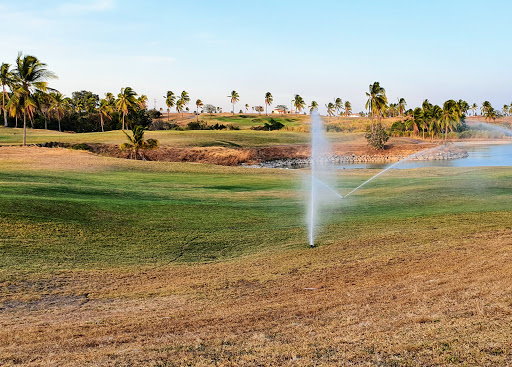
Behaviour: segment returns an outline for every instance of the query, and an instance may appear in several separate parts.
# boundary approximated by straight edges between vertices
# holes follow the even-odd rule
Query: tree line
[[[24,134],[23,141],[26,145],[26,132],[27,124],[34,128],[54,129],[62,131],[88,132],[131,128],[135,126],[148,127],[153,119],[160,116],[160,112],[148,109],[148,97],[143,94],[139,96],[131,87],[122,88],[117,95],[109,92],[102,98],[90,91],[73,91],[71,98],[48,86],[50,80],[57,78],[53,72],[47,69],[47,65],[33,55],[23,55],[20,51],[13,65],[2,63],[0,67],[0,83],[2,87],[2,109],[5,127],[12,126],[17,127],[22,123]],[[494,108],[489,101],[483,102],[480,108],[475,102],[471,105],[462,100],[448,100],[441,106],[433,105],[426,99],[421,106],[414,109],[407,109],[407,104],[404,98],[398,98],[396,103],[388,103],[385,89],[376,81],[369,86],[365,108],[367,112],[359,113],[371,118],[373,130],[375,119],[379,124],[382,118],[391,117],[405,117],[404,121],[397,122],[392,129],[396,131],[410,131],[424,137],[426,133],[432,137],[459,129],[464,125],[464,118],[471,112],[475,116],[479,109],[481,114],[487,121],[512,114],[512,104],[503,106],[501,111]],[[190,95],[185,90],[177,95],[172,91],[168,91],[164,97],[169,119],[171,108],[175,107],[177,115],[189,112]],[[319,109],[319,103],[313,100],[308,106],[301,95],[296,94],[290,103],[290,108],[283,104],[276,105],[277,111],[282,114],[291,113],[294,107],[295,113],[312,112]],[[352,104],[348,101],[343,102],[341,98],[334,98],[332,102],[325,104],[328,116],[348,116],[352,114]],[[203,103],[202,99],[196,99],[195,104],[197,113],[221,113],[223,108]],[[273,105],[274,99],[270,91],[264,94],[264,106],[252,106],[253,112],[268,114],[268,108]],[[234,90],[227,96],[232,106],[232,113],[235,114],[236,106],[240,101],[240,94]],[[249,111],[250,106],[245,104],[245,111]]]

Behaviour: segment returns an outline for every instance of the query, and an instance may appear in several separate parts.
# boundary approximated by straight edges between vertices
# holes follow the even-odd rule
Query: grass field
[[[192,164],[128,161],[62,149],[0,147],[0,365],[88,365],[129,366],[217,365],[222,366],[259,365],[323,366],[348,364],[393,366],[424,365],[505,365],[512,361],[512,204],[512,168],[489,168],[392,170],[331,208],[316,249],[308,249],[304,221],[304,197],[301,171],[253,169]],[[337,189],[344,194],[374,174],[372,170],[341,170]]]

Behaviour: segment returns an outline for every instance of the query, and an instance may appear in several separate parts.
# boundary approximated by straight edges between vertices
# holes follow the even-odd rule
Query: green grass
[[[238,114],[240,115],[226,116],[213,116],[211,117],[206,115],[202,116],[202,120],[206,121],[209,124],[215,124],[216,122],[224,124],[228,124],[237,125],[243,128],[249,128],[255,126],[262,126],[272,118],[286,126],[295,127],[303,125],[307,119],[303,116],[290,117],[288,116],[284,117],[277,115],[273,115],[265,116],[265,114],[259,115],[250,115]]]
[[[282,251],[306,246],[304,195],[301,189],[303,173],[297,171],[232,168],[203,165],[121,161],[108,158],[100,158],[110,163],[90,172],[57,169],[45,170],[14,161],[0,163],[0,268],[4,273],[53,271],[59,269],[79,269],[223,260],[264,251]],[[380,177],[348,198],[329,208],[329,218],[319,238],[321,244],[366,237],[370,239],[397,231],[414,236],[429,236],[433,233],[444,233],[448,236],[490,228],[511,228],[512,170],[508,168],[450,169],[395,170]],[[375,173],[371,170],[344,170],[338,178],[338,190],[344,194]]]

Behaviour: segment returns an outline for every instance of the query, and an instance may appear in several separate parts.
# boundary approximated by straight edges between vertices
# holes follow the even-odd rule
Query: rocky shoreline
[[[448,160],[459,159],[468,157],[467,151],[459,148],[435,148],[420,152],[410,155],[391,155],[381,154],[359,155],[333,155],[324,157],[324,163],[336,165],[345,164],[376,163],[390,163],[400,161],[406,159],[413,161],[440,160]],[[288,158],[262,162],[252,167],[271,168],[296,168],[307,167],[311,165],[311,158]]]

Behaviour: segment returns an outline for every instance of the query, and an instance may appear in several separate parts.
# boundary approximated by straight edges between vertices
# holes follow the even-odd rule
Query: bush
[[[163,121],[161,120],[154,120],[149,127],[148,130],[182,130],[182,128],[178,125],[176,123]]]
[[[366,129],[365,137],[369,145],[374,148],[381,150],[385,148],[385,144],[388,140],[390,136],[388,132],[384,129],[381,123],[377,123],[373,129],[368,125]]]
[[[251,129],[256,130],[261,130],[270,131],[277,130],[281,130],[285,125],[278,121],[277,121],[272,118],[268,121],[270,122],[265,122],[264,126],[256,126],[251,128]]]
[[[190,130],[209,130],[209,127],[207,123],[203,121],[192,121],[187,124],[187,128]]]
[[[86,150],[86,151],[90,150],[90,146],[84,143],[79,143],[71,146],[72,149],[77,150]]]
[[[226,126],[227,131],[228,130],[240,130],[240,127],[236,125],[228,124]]]
[[[155,109],[152,109],[148,111],[149,115],[152,119],[156,119],[160,117],[161,117],[161,113],[160,111]]]

